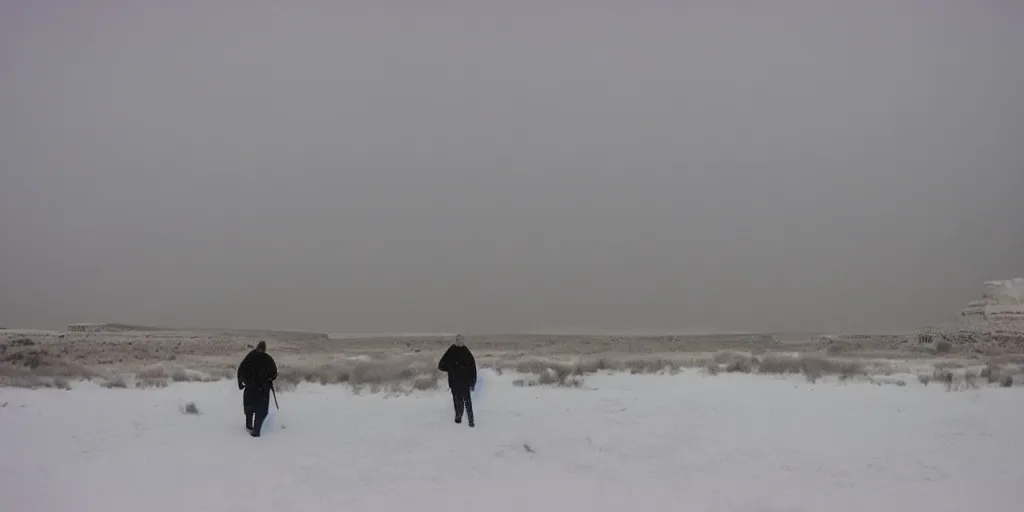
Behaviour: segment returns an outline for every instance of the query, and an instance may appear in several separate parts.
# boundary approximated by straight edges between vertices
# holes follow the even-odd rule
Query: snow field
[[[951,393],[938,386],[883,386],[737,374],[709,377],[686,371],[678,375],[593,375],[582,389],[513,386],[516,374],[488,375],[476,409],[478,428],[454,424],[448,390],[397,396],[354,394],[346,387],[303,384],[294,392],[278,393],[280,406],[263,438],[251,439],[244,429],[240,392],[234,382],[176,383],[161,389],[106,389],[80,382],[73,391],[0,389],[1,508],[18,512],[119,511],[449,511],[454,507],[500,511],[620,511],[624,510],[807,511],[1016,510],[1024,497],[1024,443],[1024,394],[1017,388],[987,388]],[[183,413],[187,402],[196,402],[200,415]]]

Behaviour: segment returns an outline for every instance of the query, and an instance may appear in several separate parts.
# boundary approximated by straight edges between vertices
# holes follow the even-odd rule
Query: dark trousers
[[[262,425],[269,412],[270,392],[269,388],[246,387],[243,392],[243,407],[246,418],[246,427],[251,430],[252,434],[256,436],[260,435]]]
[[[474,425],[474,417],[470,389],[468,386],[457,386],[451,388],[455,411],[455,422],[461,422],[464,411],[468,419],[470,425]]]

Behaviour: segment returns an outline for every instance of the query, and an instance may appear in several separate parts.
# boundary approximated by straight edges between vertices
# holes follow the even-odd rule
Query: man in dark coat
[[[475,388],[477,377],[477,370],[475,360],[471,352],[464,344],[464,338],[460,333],[456,338],[455,343],[448,348],[439,361],[438,370],[448,373],[448,381],[453,399],[455,411],[455,423],[461,423],[464,410],[467,416],[469,426],[474,428],[475,424],[470,392]]]
[[[273,386],[273,382],[278,376],[277,366],[274,360],[266,351],[266,345],[265,341],[260,341],[255,349],[247,354],[238,367],[237,376],[239,389],[243,391],[243,407],[246,418],[246,427],[252,437],[259,437],[262,425],[269,411],[270,395]]]

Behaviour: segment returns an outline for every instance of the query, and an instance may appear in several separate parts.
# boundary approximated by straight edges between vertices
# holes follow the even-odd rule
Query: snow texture
[[[1022,503],[1024,395],[1019,389],[983,388],[959,393],[912,382],[903,387],[724,374],[713,378],[689,371],[680,375],[599,375],[588,378],[584,389],[512,386],[513,374],[487,375],[487,399],[477,406],[477,429],[453,423],[450,396],[446,389],[403,396],[357,395],[340,386],[301,385],[295,392],[279,393],[281,411],[274,411],[269,435],[255,440],[246,434],[240,394],[233,382],[181,383],[155,390],[103,389],[84,382],[71,391],[0,389],[0,493],[3,509],[20,512],[145,511],[450,511],[461,507],[492,512],[668,510],[731,511],[908,511],[1015,510]],[[183,414],[182,404],[194,401],[201,414]]]
[[[1008,280],[989,281],[985,283],[985,289],[983,297],[987,303],[998,304],[1019,304],[1024,302],[1024,278],[1016,278]]]

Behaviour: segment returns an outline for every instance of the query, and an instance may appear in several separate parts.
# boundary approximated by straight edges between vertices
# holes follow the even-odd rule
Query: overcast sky
[[[0,325],[49,328],[84,320],[180,326],[314,329],[336,332],[590,330],[903,330],[952,319],[968,301],[979,299],[983,281],[1024,275],[1024,4],[1011,1],[900,0],[731,2],[693,1],[436,1],[0,0]]]

